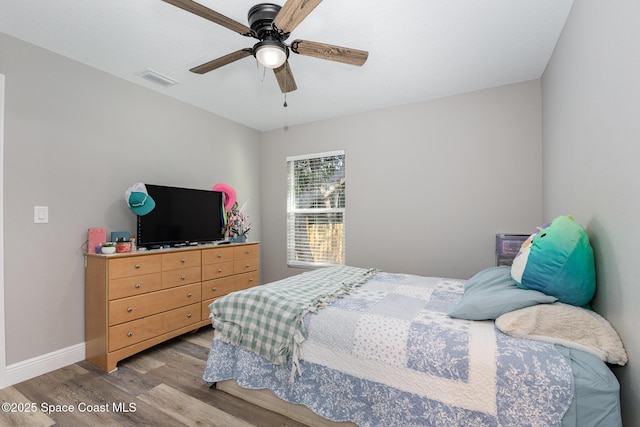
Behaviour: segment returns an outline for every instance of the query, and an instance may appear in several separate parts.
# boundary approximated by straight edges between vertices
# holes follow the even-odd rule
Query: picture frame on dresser
[[[107,372],[115,371],[118,362],[141,351],[172,338],[210,324],[208,305],[218,298],[234,291],[259,285],[260,245],[257,241],[243,244],[212,245],[112,254],[86,254],[85,281],[85,327],[86,359]]]

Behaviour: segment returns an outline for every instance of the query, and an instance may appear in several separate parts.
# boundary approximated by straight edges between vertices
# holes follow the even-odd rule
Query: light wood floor
[[[272,427],[304,425],[275,413],[250,404],[216,389],[207,387],[202,377],[214,329],[206,327],[192,334],[187,334],[154,347],[119,363],[116,372],[106,373],[84,361],[0,390],[0,401],[3,405],[3,410],[0,414],[0,426],[219,426],[223,427],[248,426]],[[5,412],[9,403],[9,410],[21,410],[22,412]]]

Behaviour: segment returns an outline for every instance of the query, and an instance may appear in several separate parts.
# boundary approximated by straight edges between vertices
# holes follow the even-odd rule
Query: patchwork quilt
[[[211,383],[232,378],[244,388],[268,388],[284,400],[305,405],[323,417],[336,421],[351,421],[361,426],[399,425],[406,426],[510,426],[518,425],[559,426],[573,399],[574,380],[570,364],[551,344],[512,338],[496,330],[494,321],[472,321],[448,318],[447,314],[462,298],[464,281],[399,274],[378,273],[370,280],[325,308],[303,317],[306,340],[302,343],[300,357],[300,374],[291,384],[289,371],[252,352],[219,339],[214,339],[203,379]]]

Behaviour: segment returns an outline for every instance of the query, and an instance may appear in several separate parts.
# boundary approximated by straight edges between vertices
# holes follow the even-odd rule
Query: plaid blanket
[[[324,307],[336,299],[347,294],[373,277],[380,270],[343,266],[338,266],[319,269],[268,284],[229,294],[213,302],[209,306],[212,316],[212,325],[225,341],[238,345],[263,357],[278,365],[285,366],[290,358],[292,363],[291,380],[299,371],[299,348],[306,336],[302,319],[307,313]]]

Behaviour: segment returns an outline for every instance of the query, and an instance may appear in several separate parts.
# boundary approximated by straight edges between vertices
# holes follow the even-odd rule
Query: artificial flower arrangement
[[[231,234],[238,236],[245,236],[250,230],[252,224],[248,221],[249,217],[244,212],[246,204],[240,209],[237,201],[232,208],[228,213],[228,221],[227,226]]]

